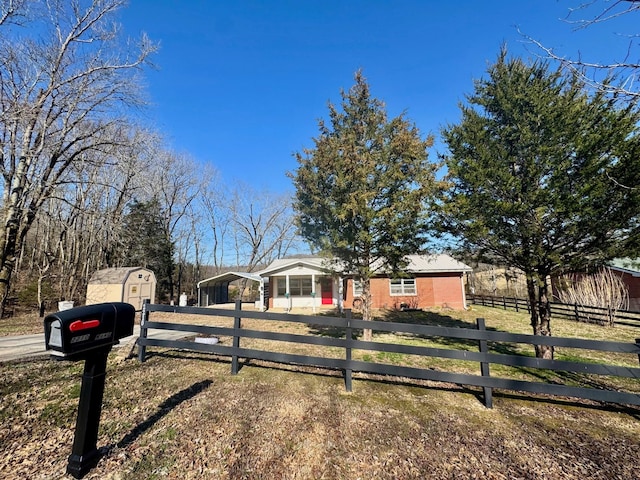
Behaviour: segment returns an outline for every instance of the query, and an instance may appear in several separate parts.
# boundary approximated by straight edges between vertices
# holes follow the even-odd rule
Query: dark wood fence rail
[[[607,308],[592,306],[583,306],[575,304],[568,304],[557,302],[552,302],[551,305],[552,316],[569,319],[581,322],[596,323],[604,325],[610,324],[631,326],[640,328],[640,312],[624,310],[618,310],[614,311]],[[474,304],[517,311],[524,311],[529,312],[529,300],[512,297],[481,295],[467,294],[467,300]]]
[[[147,347],[164,347],[212,353],[231,357],[231,372],[236,375],[239,370],[239,358],[255,359],[281,363],[319,367],[343,371],[346,389],[352,390],[352,372],[368,373],[444,382],[483,388],[485,406],[492,408],[492,388],[580,398],[622,404],[640,405],[640,393],[544,382],[519,380],[490,375],[491,364],[531,369],[542,369],[583,374],[612,376],[640,379],[640,368],[636,367],[541,359],[524,355],[491,352],[490,343],[540,344],[562,347],[639,355],[630,359],[629,366],[640,359],[640,339],[630,343],[557,337],[545,337],[485,330],[483,319],[478,319],[477,328],[456,328],[378,321],[364,321],[351,318],[351,311],[346,311],[346,318],[242,311],[239,301],[234,310],[144,304],[142,312],[141,333],[138,340],[140,361],[145,362]],[[354,349],[378,352],[385,352],[479,362],[479,375],[461,373],[359,360],[354,360],[351,355]],[[473,342],[479,351],[450,348],[441,348],[357,340],[353,338],[354,329],[370,328],[378,332],[412,335],[418,338],[440,339]],[[339,359],[334,356],[313,356],[241,347],[241,338],[262,339],[339,348],[343,353]],[[327,328],[345,330],[342,338],[309,334],[305,335],[246,329],[242,327],[242,318],[260,319],[269,322],[296,322],[309,325],[312,329]],[[169,312],[234,318],[234,328],[151,321],[150,312]],[[149,328],[233,337],[232,345],[198,343],[185,340],[169,340],[146,337]]]

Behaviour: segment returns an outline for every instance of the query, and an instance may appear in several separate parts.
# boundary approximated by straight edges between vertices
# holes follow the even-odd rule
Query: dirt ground
[[[485,409],[475,392],[450,385],[355,378],[353,393],[346,393],[342,379],[331,372],[257,363],[245,364],[238,375],[232,377],[228,360],[209,355],[156,349],[145,363],[110,356],[98,446],[105,455],[85,479],[452,479],[638,479],[637,456],[640,446],[640,410],[544,398],[533,401],[517,395],[496,393],[493,410]],[[78,363],[37,361],[0,364],[0,479],[62,479],[71,449],[82,365]]]
[[[485,409],[477,391],[449,384],[354,375],[353,392],[347,394],[340,372],[251,361],[244,364],[238,375],[231,375],[229,358],[152,347],[145,363],[122,357],[123,348],[110,354],[98,443],[104,457],[85,479],[482,479],[573,480],[597,479],[638,480],[637,454],[640,449],[640,408],[598,404],[591,402],[539,396],[532,398],[513,392],[494,391],[494,409]],[[83,362],[32,361],[0,363],[0,479],[69,479],[64,470],[72,447]],[[206,323],[223,321],[214,317]]]

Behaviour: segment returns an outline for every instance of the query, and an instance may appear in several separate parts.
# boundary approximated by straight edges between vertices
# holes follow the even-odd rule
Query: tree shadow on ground
[[[388,310],[379,312],[376,321],[453,328],[476,329],[476,323],[451,317],[443,311],[431,311],[423,310],[411,311]],[[509,366],[514,372],[542,382],[599,389],[611,389],[605,378],[601,379],[592,375],[574,372],[546,369],[539,369],[522,366]],[[401,338],[423,339],[433,343],[435,348],[441,348],[471,351],[479,351],[478,341],[398,332],[395,335]],[[488,342],[488,349],[490,353],[515,356],[535,356],[534,345],[523,347],[517,344],[498,342]],[[313,335],[326,336],[336,338],[345,338],[346,329],[342,327],[316,325],[309,325],[309,333]],[[352,338],[356,339],[362,334],[362,330],[354,329]],[[501,331],[493,327],[486,327],[487,331]],[[336,312],[325,313],[325,316],[337,316]],[[376,341],[376,334],[374,329],[373,341]]]
[[[492,395],[494,399],[512,400],[537,403],[543,405],[556,405],[564,407],[575,407],[598,411],[616,412],[629,415],[640,421],[640,407],[632,405],[624,405],[540,394],[492,389]],[[422,389],[471,395],[484,405],[484,395],[483,388],[442,382],[401,377],[390,377],[376,374],[353,372],[353,382],[372,382],[383,385],[399,386]],[[291,364],[285,364],[263,360],[243,359],[240,363],[241,367],[251,367],[283,372],[288,372],[326,378],[344,379],[344,372],[339,369],[333,369],[325,367]],[[208,362],[225,363],[231,366],[231,359],[201,352],[189,352],[182,350],[172,350],[157,354],[168,358],[200,359]],[[170,398],[178,396],[199,384],[194,385]],[[152,417],[127,435],[130,435],[149,421]],[[208,384],[200,389],[201,391],[208,387],[211,381],[207,380]],[[192,397],[187,397],[179,401],[176,405],[187,399]],[[171,401],[169,398],[163,405]],[[144,429],[151,428],[151,424]],[[353,389],[358,389],[356,384]],[[198,392],[190,396],[195,396]]]
[[[441,327],[454,328],[476,329],[475,323],[464,321],[439,312],[419,310],[411,311],[389,310],[380,311],[375,320],[381,322],[389,322]],[[456,339],[450,339],[446,337],[435,337],[424,335],[397,333],[397,335],[415,338],[422,338],[432,340],[437,338],[437,343],[449,346],[477,348],[477,342],[472,340]],[[324,336],[336,338],[345,338],[346,332],[346,327],[328,326],[317,324],[309,324],[309,333],[313,335]],[[362,329],[353,329],[353,337],[356,338],[362,334]],[[335,312],[322,314],[321,316],[330,316],[335,317],[340,315]],[[353,319],[361,319],[360,315],[354,314]],[[486,329],[496,331],[495,327]]]
[[[119,448],[124,448],[130,445],[145,432],[180,404],[196,396],[209,387],[214,382],[211,380],[206,380],[195,383],[190,386],[173,395],[159,405],[157,411],[143,422],[139,424],[122,438],[116,445]],[[108,449],[113,448],[108,446]]]

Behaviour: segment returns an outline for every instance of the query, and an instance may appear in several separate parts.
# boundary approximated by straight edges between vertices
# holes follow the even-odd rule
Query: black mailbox
[[[68,458],[67,472],[77,479],[81,478],[99,462],[101,454],[97,447],[97,440],[104,389],[108,354],[113,346],[121,339],[133,334],[135,311],[134,307],[127,303],[118,303],[114,302],[79,307],[48,315],[44,321],[46,349],[66,360],[85,360],[72,453]]]
[[[88,355],[93,351],[104,348],[110,348],[123,338],[132,335],[135,315],[135,310],[132,304],[117,302],[78,307],[48,315],[44,320],[45,338],[45,346],[52,354],[70,359],[78,359]]]

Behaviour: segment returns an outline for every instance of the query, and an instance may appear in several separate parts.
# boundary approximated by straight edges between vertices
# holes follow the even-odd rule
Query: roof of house
[[[284,271],[296,267],[307,267],[313,270],[324,271],[330,271],[331,269],[327,258],[321,257],[302,256],[304,257],[294,257],[278,259],[274,260],[267,268],[257,273],[259,276],[266,277],[272,275],[280,271]]]
[[[470,267],[446,254],[434,254],[430,255],[411,255],[407,257],[409,264],[407,268],[407,272],[418,273],[454,272],[469,272],[473,270]]]
[[[470,267],[446,254],[431,254],[429,255],[410,255],[406,257],[409,263],[405,270],[410,273],[420,273],[469,272],[473,270]],[[326,258],[320,257],[302,257],[298,258],[292,258],[278,259],[273,262],[264,270],[256,273],[263,277],[273,275],[281,271],[285,271],[298,266],[306,266],[312,269],[323,271],[331,271],[330,263]]]

